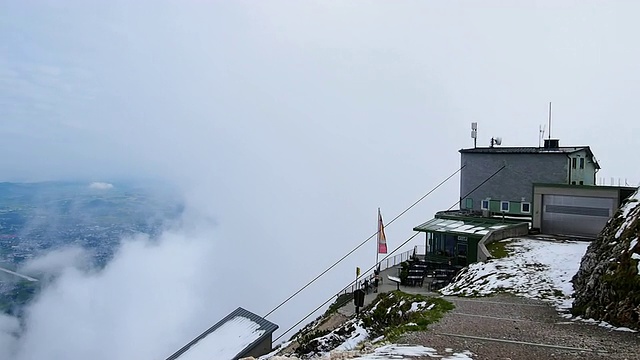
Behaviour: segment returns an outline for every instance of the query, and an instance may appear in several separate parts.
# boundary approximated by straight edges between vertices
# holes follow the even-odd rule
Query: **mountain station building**
[[[624,200],[637,189],[632,187],[597,186],[596,176],[601,167],[589,146],[560,146],[558,139],[545,139],[543,147],[503,147],[499,146],[477,147],[459,150],[461,162],[459,210],[438,212],[433,219],[415,227],[415,231],[424,232],[427,259],[436,262],[445,262],[462,266],[490,257],[484,245],[505,238],[536,233],[592,239],[596,237]]]

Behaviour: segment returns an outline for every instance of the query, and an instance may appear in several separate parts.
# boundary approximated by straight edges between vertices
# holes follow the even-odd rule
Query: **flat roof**
[[[481,147],[462,149],[458,151],[461,153],[507,153],[520,154],[524,153],[529,154],[533,153],[548,154],[562,154],[573,153],[585,149],[590,151],[589,146],[570,146],[550,148],[538,147],[517,147],[496,146],[492,147]]]
[[[582,150],[586,150],[588,155],[591,157],[593,162],[597,169],[601,168],[589,146],[573,146],[551,147],[547,148],[543,147],[527,147],[523,146],[517,147],[494,146],[492,147],[481,147],[462,149],[459,150],[460,153],[483,153],[506,154],[571,154]]]
[[[445,219],[437,217],[413,228],[414,231],[425,232],[441,232],[452,233],[465,236],[471,236],[482,237],[491,231],[514,225],[515,223],[497,222],[493,219],[486,219],[486,221],[479,218],[459,219]]]
[[[638,189],[638,187],[632,186],[605,185],[583,185],[573,184],[543,183],[532,183],[533,187],[541,187],[564,188],[577,188],[589,190],[611,190],[615,191],[622,190],[634,191]]]

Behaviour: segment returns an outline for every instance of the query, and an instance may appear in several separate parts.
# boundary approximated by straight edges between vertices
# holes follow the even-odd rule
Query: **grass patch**
[[[332,330],[318,329],[319,324],[323,322],[345,301],[351,301],[350,297],[345,296],[341,299],[337,299],[336,303],[326,313],[311,324],[307,325],[294,337],[299,345],[293,352],[304,359],[316,354],[329,352],[355,335],[357,327],[361,327],[367,330],[370,339],[384,336],[386,341],[395,341],[403,334],[410,331],[426,331],[427,326],[441,319],[444,314],[454,308],[453,304],[441,298],[435,298],[410,294],[398,291],[388,293],[380,293],[371,304],[362,309],[359,317],[354,317]]]
[[[332,317],[330,316],[339,311],[337,310],[347,304],[353,300],[353,293],[345,293],[338,296],[334,302],[328,307],[324,314],[315,319],[314,321],[308,324],[299,330],[293,335],[291,336],[291,340],[295,339],[299,337],[298,341],[308,341],[317,337],[325,335],[327,332],[320,334],[316,328],[322,325]]]
[[[384,335],[387,340],[392,342],[396,340],[399,336],[408,331],[421,331],[426,330],[428,325],[440,320],[444,314],[454,308],[453,304],[441,298],[434,298],[416,294],[409,294],[399,291],[395,291],[390,293],[378,295],[375,301],[364,309],[361,318],[363,324],[369,332],[369,336],[373,338]],[[413,303],[422,303],[417,311],[410,311]]]
[[[503,258],[507,257],[511,254],[507,248],[507,245],[511,243],[513,241],[504,242],[506,241],[497,241],[487,245],[486,247],[492,257],[497,258]]]
[[[326,317],[337,311],[338,309],[347,304],[351,301],[353,300],[353,293],[346,293],[338,296],[335,302],[331,304],[325,312],[323,316]]]

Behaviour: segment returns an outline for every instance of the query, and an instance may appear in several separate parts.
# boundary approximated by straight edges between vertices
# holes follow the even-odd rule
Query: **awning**
[[[449,219],[435,218],[413,228],[414,231],[425,232],[430,232],[451,233],[461,235],[482,237],[491,231],[514,225],[513,223],[505,223],[493,221],[487,221],[475,218],[473,219]]]

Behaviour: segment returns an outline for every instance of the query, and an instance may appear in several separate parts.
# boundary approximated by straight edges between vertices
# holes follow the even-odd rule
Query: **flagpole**
[[[380,230],[380,208],[378,208],[378,214],[376,228],[378,229],[376,245],[376,270],[378,269],[379,249],[380,235],[381,237]]]

